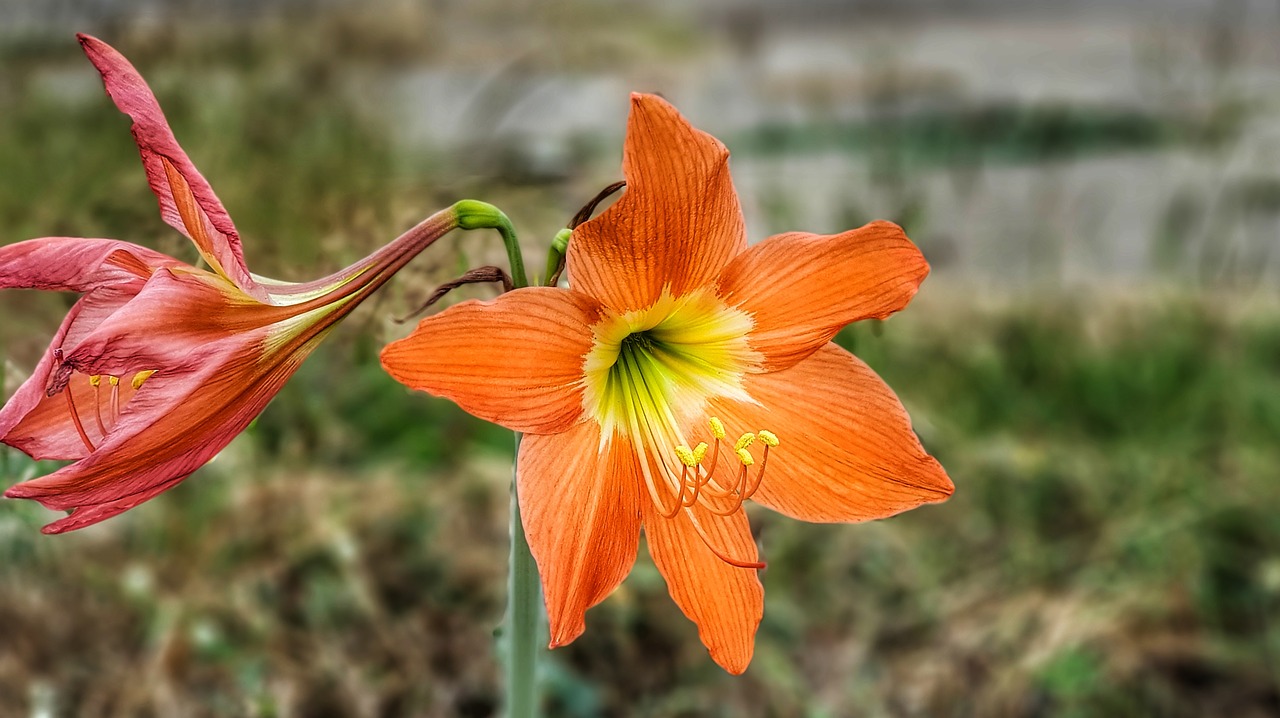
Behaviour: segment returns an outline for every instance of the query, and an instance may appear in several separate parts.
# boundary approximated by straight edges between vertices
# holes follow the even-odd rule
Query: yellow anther
[[[775,434],[767,430],[762,429],[757,432],[757,436],[760,442],[770,447],[775,447],[779,445],[779,440]]]
[[[725,429],[720,419],[716,417],[711,417],[708,422],[710,430],[715,439],[724,440],[726,436]]]
[[[680,461],[687,467],[694,467],[699,464],[699,460],[693,450],[686,445],[680,445],[675,448],[675,452]]]
[[[137,372],[132,379],[132,387],[136,390],[140,388],[146,380],[156,373],[156,370],[144,370],[146,371]]]
[[[751,454],[747,450],[746,448],[738,448],[735,452],[744,467],[749,467],[754,464],[754,460]]]
[[[693,457],[699,465],[703,460],[709,447],[705,442],[700,442],[693,450]]]
[[[95,388],[99,387],[101,382],[101,375],[93,375],[89,376],[89,385]]]
[[[749,432],[743,434],[737,441],[734,446],[735,451],[741,451],[752,445],[756,439],[756,435]]]
[[[119,378],[114,376],[109,376],[108,379],[109,383],[113,386],[118,386],[119,382]]]

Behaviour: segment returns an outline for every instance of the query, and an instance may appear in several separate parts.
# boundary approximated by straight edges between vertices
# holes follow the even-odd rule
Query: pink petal
[[[105,89],[120,111],[130,116],[133,121],[132,129],[151,188],[157,197],[164,220],[193,240],[201,254],[214,270],[231,280],[248,294],[265,301],[266,293],[251,276],[245,264],[240,238],[228,214],[209,185],[179,145],[149,87],[130,62],[112,47],[93,37],[81,34],[78,38],[87,56],[101,74]]]
[[[88,526],[115,516],[139,505],[174,487],[187,477],[185,475],[175,477],[168,481],[155,484],[141,492],[113,501],[90,505],[78,508],[72,514],[42,527],[43,534],[61,534]]]
[[[181,262],[163,254],[131,243],[109,239],[49,237],[20,242],[0,247],[0,289],[14,288],[80,292],[84,293],[100,287],[112,285],[140,285],[156,268],[186,266]]]
[[[201,346],[230,337],[242,342],[257,342],[259,338],[246,332],[266,326],[285,317],[289,309],[260,304],[238,293],[237,289],[210,274],[163,269],[156,272],[137,295],[66,352],[63,370],[50,381],[49,391],[60,389],[62,379],[73,369],[87,375],[131,376],[138,371],[181,368],[189,363],[188,355]]]

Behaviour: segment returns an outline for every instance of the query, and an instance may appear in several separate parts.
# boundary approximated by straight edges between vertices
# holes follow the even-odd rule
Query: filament
[[[101,383],[100,376],[95,375],[90,377],[90,382],[94,390],[94,418],[101,435],[105,439],[107,432],[102,417]]]
[[[113,426],[119,420],[120,408],[120,399],[119,378],[113,376],[108,379],[112,387],[111,400],[111,413]]]
[[[701,539],[717,558],[735,567],[753,569],[764,569],[766,564],[758,561],[749,561],[733,558],[716,547],[693,511],[687,509],[687,514],[696,532]]]
[[[73,423],[86,449],[92,454],[96,449],[90,440],[82,424],[77,411],[73,396],[72,388],[68,385],[64,390],[68,407]]]

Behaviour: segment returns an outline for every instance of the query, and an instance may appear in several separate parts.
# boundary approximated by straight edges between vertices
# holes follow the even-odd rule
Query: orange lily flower
[[[240,240],[227,212],[177,142],[145,81],[122,55],[96,38],[80,35],[80,42],[118,108],[133,119],[133,133],[164,220],[194,241],[210,272],[138,245],[110,239],[42,238],[0,247],[0,287],[82,292],[33,373],[0,410],[0,440],[36,458],[75,461],[51,474],[8,488],[5,497],[35,499],[47,507],[74,513],[43,528],[49,534],[84,527],[127,510],[176,485],[219,452],[256,417],[331,328],[431,242],[459,225],[462,204],[433,216],[367,258],[322,280],[290,284],[251,275],[244,262]]]
[[[544,585],[553,648],[583,633],[585,611],[608,596],[631,571],[642,527],[652,556],[678,606],[695,624],[713,659],[732,674],[746,670],[764,605],[757,551],[743,507],[746,498],[803,521],[844,522],[878,519],[949,497],[954,487],[940,465],[923,450],[898,399],[869,367],[830,341],[848,322],[889,316],[906,305],[929,270],[926,261],[898,226],[883,221],[831,236],[788,232],[748,247],[739,202],[727,170],[728,151],[718,140],[692,127],[664,99],[634,94],[623,155],[627,191],[609,210],[573,230],[567,253],[569,288],[522,288],[487,302],[467,301],[422,321],[413,334],[384,348],[381,361],[390,374],[406,385],[451,399],[474,415],[526,434],[519,454],[517,487],[525,530]]]

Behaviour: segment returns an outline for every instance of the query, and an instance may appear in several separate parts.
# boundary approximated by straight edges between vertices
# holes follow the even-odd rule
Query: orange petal
[[[755,633],[763,614],[763,589],[755,569],[734,567],[717,557],[699,535],[687,510],[670,519],[662,517],[652,501],[645,501],[644,527],[650,552],[657,567],[666,580],[670,594],[685,615],[698,626],[699,637],[717,663],[730,673],[739,674],[745,671],[753,655]],[[757,550],[745,513],[738,511],[728,516],[716,516],[697,503],[691,510],[710,540],[724,554],[749,562],[757,560]]]
[[[668,102],[653,95],[633,94],[623,156],[623,173],[628,185],[622,197],[602,215],[575,228],[568,248],[567,263],[570,285],[620,312],[651,306],[668,284],[674,297],[712,281],[727,262],[746,247],[742,212],[728,170],[728,151],[717,139],[692,127]]]
[[[607,597],[628,575],[637,555],[641,525],[640,486],[634,451],[625,441],[613,440],[601,448],[599,424],[590,420],[558,435],[526,435],[522,441],[519,459],[518,484],[522,518],[529,544],[539,568],[549,619],[552,648],[567,644],[584,632],[584,612]]]
[[[841,328],[852,322],[869,318],[883,318],[905,307],[930,269],[923,256],[897,225],[887,222],[875,222],[858,229],[827,236],[802,233],[790,233],[771,237],[738,256],[720,275],[719,293],[728,303],[752,314],[757,324],[750,337],[752,347],[764,354],[766,370],[777,370],[792,365],[830,341]]]
[[[926,503],[944,501],[955,489],[940,464],[925,452],[911,427],[909,416],[891,389],[863,362],[834,344],[829,344],[805,360],[782,372],[747,376],[744,389],[760,404],[719,400],[709,409],[735,431],[771,430],[782,442],[771,450],[763,480],[753,499],[788,516],[811,522],[849,522],[883,518]],[[753,448],[759,467],[760,452]]]
[[[385,347],[381,356],[385,370],[404,385],[452,400],[473,415],[518,431],[534,433],[554,433],[566,430],[579,420],[582,414],[583,361],[592,343],[591,324],[598,320],[599,307],[593,299],[574,291],[538,287],[515,290],[488,302],[467,301],[422,321],[412,334]]]

